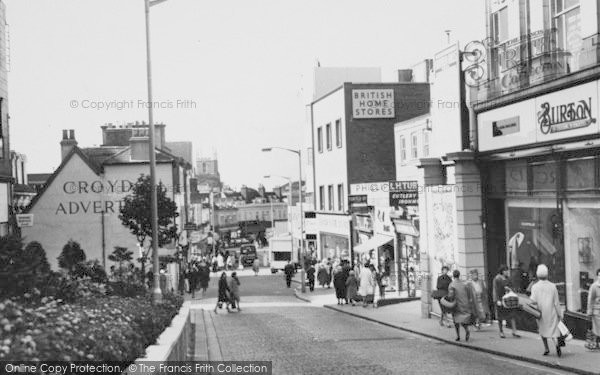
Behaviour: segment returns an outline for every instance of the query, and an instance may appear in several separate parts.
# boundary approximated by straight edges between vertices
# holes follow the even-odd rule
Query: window
[[[413,159],[417,159],[418,157],[418,138],[417,133],[412,133],[411,136],[411,158]]]
[[[500,44],[508,39],[508,7],[504,7],[504,8],[498,11],[492,15],[492,29],[494,41],[495,44]]]
[[[342,136],[341,119],[337,119],[335,123],[336,137],[336,146],[339,148],[343,147],[342,146]]]
[[[554,26],[557,30],[558,48],[565,54],[567,73],[575,71],[579,69],[579,57],[583,47],[581,33],[581,18],[579,0],[556,0],[556,13],[554,17]]]
[[[320,186],[319,189],[319,204],[320,210],[324,211],[325,209],[325,199],[324,186]]]
[[[323,151],[323,144],[322,131],[322,127],[319,127],[317,130],[317,140],[318,152],[322,153]]]
[[[333,185],[329,185],[328,188],[329,205],[328,206],[329,211],[333,211],[334,209],[334,190]]]
[[[425,157],[429,157],[429,131],[425,129],[422,134],[422,156]]]
[[[404,136],[400,136],[399,139],[399,151],[400,161],[401,163],[405,163],[406,161],[406,141]]]
[[[338,205],[338,211],[344,211],[344,199],[343,184],[338,184],[337,187],[338,201],[337,199]]]
[[[332,149],[332,133],[331,124],[327,124],[326,127],[326,139],[327,149],[330,150]]]

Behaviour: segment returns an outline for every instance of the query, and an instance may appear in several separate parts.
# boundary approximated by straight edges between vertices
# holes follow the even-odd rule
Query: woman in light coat
[[[367,307],[369,299],[373,300],[374,294],[375,292],[376,282],[373,270],[374,270],[374,265],[366,265],[362,267],[359,278],[360,284],[358,293],[363,297],[363,307]]]
[[[481,322],[485,322],[490,314],[488,305],[487,296],[487,288],[485,282],[479,278],[478,272],[477,268],[470,271],[471,279],[467,284],[470,286],[473,292],[473,297],[475,309],[475,325],[478,331],[481,329]]]
[[[588,297],[588,315],[590,315],[592,320],[592,331],[596,337],[596,344],[600,349],[600,268],[596,272],[596,280],[590,287]]]
[[[536,303],[541,313],[541,318],[537,320],[539,333],[542,339],[544,345],[545,351],[543,355],[549,355],[548,338],[555,340],[557,356],[561,357],[561,350],[557,339],[561,335],[558,327],[559,323],[562,319],[562,312],[560,307],[558,291],[556,287],[552,282],[548,281],[548,269],[544,264],[540,264],[537,268],[536,275],[539,281],[531,287],[531,300]]]

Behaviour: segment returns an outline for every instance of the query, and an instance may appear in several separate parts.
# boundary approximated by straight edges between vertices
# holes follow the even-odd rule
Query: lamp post
[[[151,6],[157,5],[167,0],[145,0],[146,41],[147,63],[147,78],[148,100],[149,122],[149,155],[151,187],[151,217],[152,239],[151,243],[153,256],[152,258],[153,264],[154,287],[152,295],[154,303],[160,303],[162,299],[162,293],[160,287],[160,282],[158,250],[158,219],[157,196],[156,173],[155,144],[155,132],[153,118],[151,59],[150,38],[150,22],[149,15]]]
[[[268,148],[263,148],[262,151],[265,152],[270,152],[274,149],[282,150],[294,153],[298,155],[299,165],[299,195],[300,217],[301,237],[300,235],[301,264],[301,292],[304,293],[306,292],[305,279],[305,272],[304,267],[305,263],[304,240],[304,216],[302,202],[302,161],[301,150],[297,150],[279,147],[270,147]],[[290,183],[290,198],[292,195],[292,186]]]

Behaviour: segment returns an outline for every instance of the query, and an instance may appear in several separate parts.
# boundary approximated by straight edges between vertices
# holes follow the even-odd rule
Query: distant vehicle
[[[270,265],[271,273],[276,273],[280,270],[284,271],[284,268],[290,260],[296,267],[297,261],[293,253],[292,248],[291,239],[289,235],[287,236],[272,237],[269,241],[270,247],[270,257],[269,261]]]
[[[243,244],[240,248],[240,257],[242,260],[244,266],[252,266],[255,259],[257,259],[257,251],[255,246],[250,244]]]

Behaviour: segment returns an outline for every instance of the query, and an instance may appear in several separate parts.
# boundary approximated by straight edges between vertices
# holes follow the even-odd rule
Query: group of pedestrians
[[[232,309],[236,309],[241,313],[240,302],[240,282],[236,272],[232,272],[231,276],[228,280],[227,273],[224,271],[219,279],[218,286],[218,292],[217,303],[214,309],[214,313],[216,314],[219,308],[225,306],[228,312],[232,312],[231,308]]]
[[[385,298],[386,277],[384,273],[378,271],[373,264],[367,262],[361,267],[352,268],[347,260],[343,260],[333,271],[333,282],[338,305],[349,304],[355,306],[357,302],[362,302],[362,306],[365,307],[371,302],[375,308],[375,295],[378,291],[380,299]]]
[[[193,299],[195,297],[195,292],[199,287],[202,291],[202,297],[204,297],[209,284],[210,276],[210,268],[206,259],[202,257],[200,261],[194,261],[190,262],[186,270],[184,270],[184,275],[187,282],[187,292],[191,294]]]
[[[213,256],[211,260],[212,272],[216,273],[222,270],[234,270],[236,266],[237,260],[235,254],[228,251],[224,252],[222,251],[217,251]]]
[[[439,301],[441,310],[440,325],[444,325],[446,315],[451,313],[456,333],[456,342],[461,340],[460,327],[463,327],[465,341],[469,341],[470,337],[469,325],[474,325],[480,330],[481,323],[491,320],[485,282],[481,281],[476,270],[470,272],[471,277],[469,281],[462,281],[460,271],[456,270],[452,271],[452,279],[448,274],[450,269],[444,265],[442,272],[437,281],[436,289],[433,293],[433,297]],[[549,269],[545,264],[538,264],[536,270],[535,278],[526,289],[530,293],[528,307],[532,313],[532,319],[536,320],[539,332],[544,348],[543,356],[550,354],[549,339],[553,342],[557,356],[563,355],[561,349],[564,345],[565,331],[561,329],[563,316],[563,312],[560,306],[558,290],[555,284],[548,280]],[[516,324],[516,315],[519,308],[519,297],[513,290],[508,267],[502,265],[493,281],[493,303],[498,323],[500,338],[506,338],[503,328],[504,322],[511,325],[512,337],[517,338],[522,337],[517,333]],[[600,349],[600,268],[596,273],[596,279],[589,289],[587,312],[592,321],[592,328],[591,332],[595,337],[596,347]]]

